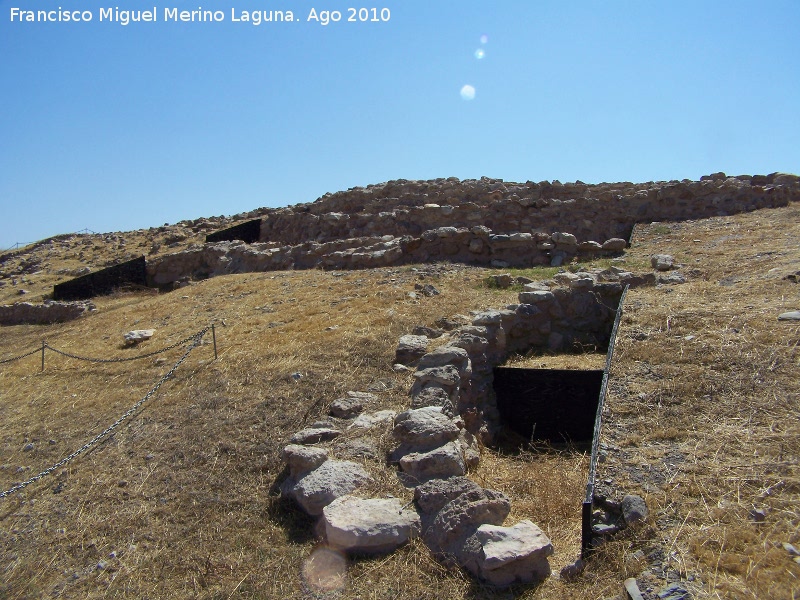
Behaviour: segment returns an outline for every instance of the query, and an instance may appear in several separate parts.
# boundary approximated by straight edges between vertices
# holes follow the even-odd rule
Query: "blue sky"
[[[732,174],[800,171],[800,2],[627,1],[581,2],[489,0],[380,0],[373,4],[324,0],[232,0],[220,1],[119,0],[117,4],[86,0],[0,0],[0,249],[58,234],[85,229],[101,232],[130,230],[188,219],[312,201],[327,192],[394,179],[497,177],[513,181],[640,181],[691,178],[720,170]],[[91,11],[92,22],[11,22],[11,10],[56,10]],[[98,21],[101,6],[156,11],[159,22],[122,24]],[[224,22],[164,22],[165,8],[223,10]],[[296,21],[253,24],[232,21],[232,9],[240,19],[242,11],[292,10]],[[391,17],[384,22],[348,23],[348,7],[388,8]],[[342,21],[324,26],[308,18],[311,9],[342,12]],[[466,101],[460,93],[464,85],[474,86],[475,98]]]

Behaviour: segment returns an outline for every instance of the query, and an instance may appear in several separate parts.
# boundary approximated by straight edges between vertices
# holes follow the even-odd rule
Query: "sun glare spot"
[[[484,45],[488,43],[488,35],[484,34],[485,35],[481,35],[480,39],[480,43]]]
[[[338,591],[345,588],[347,576],[347,559],[341,553],[329,548],[321,547],[314,550],[310,556],[305,560],[302,569],[303,577],[306,584],[313,592],[324,593]]]
[[[481,60],[479,59],[483,59],[485,55],[485,51],[480,48],[476,50],[474,54],[476,59]]]
[[[474,87],[470,85],[464,85],[461,89],[460,94],[463,100],[473,100],[475,97],[476,91]]]

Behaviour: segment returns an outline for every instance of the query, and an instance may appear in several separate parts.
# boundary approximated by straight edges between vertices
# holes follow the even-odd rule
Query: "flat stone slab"
[[[146,340],[151,339],[155,333],[155,329],[148,329],[144,330],[136,330],[130,331],[122,335],[124,339],[126,345],[134,345]]]
[[[389,410],[383,410],[372,413],[363,413],[361,414],[353,420],[348,429],[354,429],[358,428],[365,429],[371,429],[394,420],[397,414],[395,411]]]
[[[476,535],[483,549],[483,559],[479,567],[479,576],[497,586],[506,586],[516,583],[532,583],[548,577],[551,571],[548,558],[553,552],[553,546],[549,539],[540,528],[527,519],[511,527],[504,527],[487,524],[478,527]]]
[[[323,509],[323,520],[325,534],[328,544],[335,548],[352,552],[377,553],[388,553],[406,543],[413,537],[419,535],[421,523],[419,515],[413,510],[405,509],[399,499],[362,499],[347,494],[335,500]]]
[[[332,416],[343,419],[351,419],[355,417],[363,411],[365,406],[365,400],[360,397],[348,396],[334,400],[330,407],[329,411]]]
[[[457,438],[459,430],[456,424],[437,407],[426,407],[418,409],[413,409],[402,412],[396,417],[393,432],[395,439],[404,444],[422,449],[430,449],[444,444]]]
[[[329,459],[299,479],[296,483],[287,480],[284,490],[285,495],[294,499],[303,509],[307,513],[313,516],[321,515],[325,507],[339,497],[349,494],[362,485],[372,480],[370,476],[362,466],[354,462],[333,460]]]
[[[291,436],[290,441],[293,444],[300,444],[305,445],[318,443],[331,440],[341,435],[341,431],[334,429],[321,427],[316,429],[312,427],[297,432]]]
[[[800,320],[800,311],[791,311],[782,314],[778,316],[778,320],[781,321]]]
[[[458,443],[451,442],[427,452],[406,454],[399,461],[400,470],[420,483],[433,478],[439,479],[454,476],[463,476],[466,472],[466,465]]]

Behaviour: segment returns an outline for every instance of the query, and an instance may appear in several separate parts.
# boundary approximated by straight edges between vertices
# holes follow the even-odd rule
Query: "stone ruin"
[[[280,485],[282,495],[297,502],[306,513],[320,518],[318,531],[328,546],[349,553],[386,553],[419,536],[437,559],[447,566],[460,566],[483,581],[496,586],[538,582],[550,575],[549,559],[554,547],[541,528],[526,519],[509,527],[503,524],[510,511],[510,499],[501,492],[482,488],[465,476],[480,461],[480,444],[492,444],[501,426],[492,385],[494,367],[504,363],[510,355],[536,349],[565,350],[579,343],[606,347],[624,286],[653,285],[658,281],[653,273],[638,275],[616,268],[600,271],[560,272],[553,281],[527,283],[519,296],[519,303],[500,309],[474,313],[469,323],[455,326],[443,336],[442,343],[430,351],[431,339],[421,335],[403,335],[397,344],[395,369],[414,367],[414,380],[410,390],[411,408],[398,414],[390,411],[363,412],[376,398],[368,393],[352,392],[330,404],[331,417],[293,435],[283,453],[289,474]],[[331,452],[352,453],[352,448],[360,448],[358,436],[392,421],[393,446],[385,461],[405,486],[414,489],[413,508],[394,498],[358,498],[357,490],[374,479],[360,463],[332,458]],[[337,445],[336,440],[346,432],[349,443]]]
[[[636,223],[701,218],[781,206],[800,199],[800,177],[784,174],[728,177],[720,173],[692,181],[596,184],[547,182],[512,183],[488,178],[461,181],[455,178],[420,181],[398,180],[326,195],[312,203],[276,209],[262,209],[240,216],[245,219],[261,218],[260,242],[250,244],[239,241],[209,243],[150,261],[147,265],[148,286],[167,288],[194,279],[241,272],[311,268],[356,269],[442,261],[503,268],[566,264],[576,256],[585,258],[622,252]]]

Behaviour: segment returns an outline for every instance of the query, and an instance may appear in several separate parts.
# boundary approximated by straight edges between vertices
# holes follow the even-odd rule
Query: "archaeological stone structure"
[[[311,203],[276,209],[262,209],[240,216],[246,220],[261,219],[259,242],[229,241],[202,245],[147,262],[147,279],[150,286],[167,288],[188,280],[238,272],[309,268],[354,269],[442,261],[506,268],[564,264],[577,256],[612,255],[623,250],[636,223],[703,218],[784,205],[800,199],[800,177],[784,174],[729,177],[719,173],[693,181],[597,184],[548,182],[511,183],[496,179],[460,180],[454,178],[419,181],[400,180],[328,194]]]

